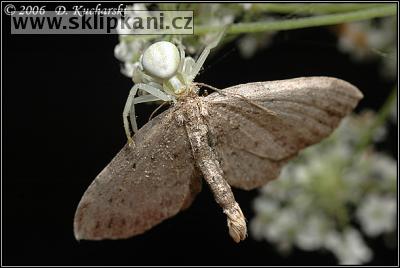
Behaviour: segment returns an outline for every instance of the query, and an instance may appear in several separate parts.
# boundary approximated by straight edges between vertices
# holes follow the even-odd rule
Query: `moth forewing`
[[[317,143],[332,133],[342,118],[349,114],[363,96],[359,90],[348,82],[339,79],[328,77],[305,77],[293,79],[243,84],[224,89],[225,95],[214,93],[206,97],[210,107],[209,111],[208,124],[216,152],[218,153],[225,177],[230,185],[243,189],[250,190],[261,186],[278,176],[282,166],[300,150],[310,145]],[[255,102],[267,109],[259,109],[248,101]],[[239,94],[248,100],[230,96],[232,94]]]
[[[177,124],[170,109],[147,124],[135,135],[136,147],[132,148],[127,144],[122,149],[96,178],[86,191],[79,204],[75,215],[74,226],[75,238],[80,239],[97,240],[127,238],[144,232],[165,219],[173,216],[183,209],[187,208],[201,188],[200,175],[195,167],[190,147],[184,127]]]

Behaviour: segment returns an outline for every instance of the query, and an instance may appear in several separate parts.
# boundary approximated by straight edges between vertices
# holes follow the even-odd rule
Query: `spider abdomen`
[[[179,51],[175,45],[169,42],[165,41],[161,41],[153,44],[149,47],[146,50],[143,54],[142,61],[142,65],[146,73],[152,76],[163,79],[167,79],[175,75],[178,69],[180,61],[180,56]]]

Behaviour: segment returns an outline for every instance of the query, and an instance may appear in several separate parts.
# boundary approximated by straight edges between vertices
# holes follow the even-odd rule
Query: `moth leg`
[[[227,217],[227,224],[229,229],[229,233],[235,242],[239,242],[245,239],[247,235],[246,221],[240,207],[236,201],[232,192],[231,188],[223,176],[223,171],[217,158],[213,150],[208,143],[208,127],[202,118],[202,114],[208,113],[204,107],[194,106],[193,109],[188,109],[185,123],[189,139],[197,165],[203,174],[204,178],[208,184],[214,195],[215,200],[222,208]]]
[[[168,95],[157,88],[153,86],[148,85],[141,83],[139,83],[134,85],[130,91],[129,95],[126,102],[123,112],[123,118],[125,133],[127,137],[130,146],[135,145],[131,135],[129,127],[128,115],[130,118],[130,122],[133,132],[135,133],[138,131],[135,113],[134,104],[137,103],[157,100],[170,101],[174,99],[172,96]],[[147,92],[152,95],[141,96],[136,98],[135,97],[139,89]]]

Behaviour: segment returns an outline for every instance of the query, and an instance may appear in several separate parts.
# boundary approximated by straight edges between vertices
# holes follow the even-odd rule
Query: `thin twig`
[[[387,4],[383,6],[359,10],[355,11],[336,14],[325,15],[308,17],[306,18],[293,19],[274,21],[258,22],[240,23],[232,24],[227,30],[227,34],[236,34],[249,33],[273,31],[286,30],[320,26],[333,25],[349,22],[365,20],[380,17],[392,16],[397,14],[397,9],[396,4]],[[216,25],[195,25],[194,30],[197,35],[220,31],[223,27]]]
[[[252,4],[250,11],[259,12],[270,12],[284,14],[327,14],[348,12],[352,11],[361,10],[369,8],[381,7],[387,4],[383,3],[322,3],[320,4],[316,3],[312,3],[308,4],[302,3],[298,4],[278,3],[260,3],[256,4]]]

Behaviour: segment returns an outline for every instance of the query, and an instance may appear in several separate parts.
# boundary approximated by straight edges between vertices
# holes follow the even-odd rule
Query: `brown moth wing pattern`
[[[75,238],[80,239],[87,239],[94,240],[127,238],[144,232],[165,219],[173,216],[190,205],[196,195],[201,189],[201,176],[195,166],[190,146],[184,126],[179,126],[173,117],[174,109],[170,109],[157,117],[141,128],[135,136],[136,147],[132,150],[127,144],[123,148],[96,178],[86,191],[80,202],[75,215],[74,226]]]
[[[339,79],[327,77],[306,77],[285,80],[253,83],[234,86],[223,90],[228,96],[214,93],[205,98],[209,109],[208,125],[211,133],[211,144],[219,155],[221,164],[228,183],[232,186],[248,190],[261,186],[279,175],[281,167],[301,149],[318,142],[332,133],[343,117],[349,114],[363,96],[359,90],[349,83]],[[259,108],[238,96],[234,97],[232,93],[240,95],[263,107]]]

